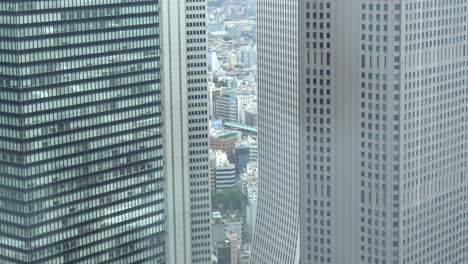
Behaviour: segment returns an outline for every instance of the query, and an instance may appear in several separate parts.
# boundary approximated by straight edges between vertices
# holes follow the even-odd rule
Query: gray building
[[[257,57],[256,47],[249,46],[245,46],[241,48],[240,47],[239,55],[241,63],[246,67],[251,67],[256,65],[256,61]]]
[[[162,16],[161,20],[163,80],[162,87],[164,95],[165,163],[167,194],[167,212],[168,262],[185,264],[192,263],[211,264],[211,228],[210,219],[211,213],[209,167],[208,126],[207,58],[206,7],[206,1],[178,0],[161,0]]]
[[[468,191],[467,170],[467,132],[466,106],[468,90],[466,79],[468,72],[467,36],[468,6],[467,1],[350,1],[346,0],[330,1],[301,0],[297,3],[284,0],[260,0],[258,4],[259,148],[259,187],[257,223],[253,242],[252,263],[297,263],[299,250],[301,263],[347,263],[428,264],[445,263],[456,264],[468,262],[468,235],[466,231]],[[296,201],[300,201],[300,243],[283,245],[285,238],[295,237],[298,211]],[[280,163],[293,157],[291,164],[300,167],[300,172],[291,169],[288,174],[282,170],[290,167]],[[287,127],[293,134],[278,136],[277,127]],[[290,191],[300,193],[300,197],[289,195]],[[286,19],[293,19],[291,24],[279,22]],[[299,137],[300,147],[294,144]]]
[[[215,106],[216,112],[216,118],[221,119],[226,122],[232,122],[237,123],[239,122],[237,97],[234,95],[226,94],[217,97]]]
[[[236,169],[236,173],[238,176],[243,172],[246,167],[248,163],[252,161],[257,162],[258,158],[258,147],[257,142],[251,139],[247,139],[245,140],[240,142],[235,145],[234,152],[235,161]]]
[[[250,94],[243,94],[246,92],[240,92],[236,90],[224,90],[221,95],[216,98],[216,106],[215,104],[216,112],[216,118],[221,119],[227,122],[241,123],[243,118],[243,112],[246,107],[254,103],[254,95]]]
[[[236,168],[234,164],[226,163],[225,164],[219,165],[216,166],[216,170],[215,174],[216,176],[216,191],[220,191],[224,189],[235,188],[236,186]]]
[[[250,147],[249,145],[242,142],[235,145],[234,152],[236,171],[236,175],[239,176],[243,171],[247,165],[250,161]]]
[[[258,198],[256,222],[252,245],[252,255],[250,260],[252,264],[299,264],[299,124],[299,87],[298,36],[299,32],[298,21],[298,1],[282,0],[257,0],[258,13],[257,20],[258,40],[257,44],[258,112],[258,165],[259,169]]]
[[[224,240],[224,241],[216,243],[217,259],[217,263],[222,264],[233,264],[232,262],[231,241],[227,239]]]
[[[1,1],[0,6],[1,33],[0,50],[0,154],[0,263],[150,263],[165,263],[165,238],[164,189],[160,92],[159,7],[157,1],[125,1],[117,0],[99,1]]]
[[[466,107],[468,91],[466,77],[468,73],[467,34],[468,3],[464,1],[359,1],[307,1],[301,1],[300,49],[301,139],[301,220],[301,263],[327,263],[448,264],[468,263],[467,204],[468,200],[467,157],[468,152]]]

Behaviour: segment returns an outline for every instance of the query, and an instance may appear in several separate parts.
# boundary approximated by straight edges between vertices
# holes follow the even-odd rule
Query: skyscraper
[[[283,0],[258,0],[257,5],[257,50],[258,58],[257,62],[258,94],[258,156],[259,176],[258,205],[255,229],[253,239],[251,264],[299,264],[299,124],[299,85],[298,6],[297,1]]]
[[[252,263],[293,263],[299,252],[288,239],[297,237],[297,210],[295,201],[300,200],[300,263],[350,263],[408,264],[419,263],[468,263],[467,205],[468,201],[467,150],[468,42],[468,2],[464,0],[391,1],[305,0],[298,1],[260,0],[258,4],[259,158],[259,196],[257,224],[254,236]],[[301,169],[285,171],[296,166]],[[300,155],[288,154],[289,150]],[[289,195],[297,191],[299,196]]]
[[[321,263],[454,264],[468,263],[467,205],[468,201],[467,156],[468,152],[467,137],[468,55],[467,34],[468,1],[464,0],[390,1],[305,0],[300,2],[300,33],[301,157],[301,263]]]
[[[207,264],[211,263],[211,214],[208,140],[208,105],[207,64],[206,1],[180,0],[161,0],[162,49],[164,117],[165,141],[165,173],[167,181],[167,195],[168,199],[166,204],[168,223],[168,262],[176,264],[198,263]]]
[[[160,96],[158,2],[109,0],[87,1],[1,1],[0,6],[0,101],[0,156],[0,263],[165,263],[165,228],[162,157],[161,100]]]

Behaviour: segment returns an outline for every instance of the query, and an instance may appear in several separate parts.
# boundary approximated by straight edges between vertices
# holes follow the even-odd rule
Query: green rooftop
[[[229,132],[231,133],[227,133],[223,135],[219,136],[219,138],[226,138],[234,136],[237,136],[237,133],[233,132]]]

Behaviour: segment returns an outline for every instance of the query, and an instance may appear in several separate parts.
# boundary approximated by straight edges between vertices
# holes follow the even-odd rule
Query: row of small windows
[[[142,0],[104,0],[82,1],[59,1],[39,0],[29,1],[25,0],[20,2],[12,1],[14,2],[6,2],[0,3],[0,11],[34,11],[41,10],[60,9],[65,8],[72,9],[70,8],[89,7],[116,4],[120,5],[125,4],[136,5],[134,3],[141,4]],[[152,0],[144,0],[148,3],[155,5]]]
[[[65,11],[51,12],[49,11],[55,11],[53,8],[45,10],[49,12],[23,13],[16,13],[9,15],[8,13],[0,17],[0,23],[7,25],[11,25],[13,20],[15,24],[25,25],[26,24],[30,24],[58,22],[62,23],[67,22],[78,22],[75,20],[91,20],[96,19],[116,18],[116,16],[133,15],[137,14],[142,15],[156,14],[158,10],[158,5],[154,4],[137,4],[130,6],[111,7],[105,8],[102,7],[98,8],[89,8],[77,10],[69,9]],[[43,30],[38,30],[31,33],[36,35]],[[151,19],[157,19],[158,15],[153,15]]]

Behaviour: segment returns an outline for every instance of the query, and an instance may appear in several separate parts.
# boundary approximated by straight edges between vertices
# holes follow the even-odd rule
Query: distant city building
[[[242,112],[241,124],[256,127],[258,126],[258,111],[256,106],[254,107],[252,107],[244,109]]]
[[[215,173],[216,177],[216,191],[220,191],[224,189],[227,189],[236,187],[236,172],[235,165],[233,164],[226,163],[221,165],[217,165]]]
[[[256,48],[251,46],[245,46],[241,48],[239,52],[240,54],[240,62],[246,67],[251,67],[256,65],[256,57],[257,55]]]
[[[236,77],[232,78],[227,79],[227,89],[233,91],[238,89],[239,87],[239,82]]]
[[[229,122],[239,123],[243,123],[241,118],[245,118],[244,109],[249,109],[254,103],[254,95],[250,94],[243,94],[239,92],[234,92],[231,90],[226,90],[222,95],[217,97],[216,104],[216,118],[219,118]]]
[[[210,137],[210,148],[214,150],[220,150],[226,153],[229,163],[234,164],[235,164],[234,153],[234,148],[239,139],[239,134],[235,132],[217,131],[213,131]]]
[[[224,38],[229,36],[229,33],[227,31],[223,30],[219,31],[213,31],[209,32],[209,35],[208,33],[210,39],[218,39],[222,40]]]
[[[221,119],[226,122],[231,122],[238,123],[239,119],[238,112],[238,106],[237,97],[233,95],[221,95],[223,96],[218,96],[216,99],[216,108],[215,112],[216,114],[215,118]]]
[[[224,189],[234,188],[236,185],[236,171],[235,164],[230,163],[227,157],[226,153],[220,150],[215,151],[216,160],[215,165],[215,190],[212,191],[220,191]]]
[[[207,57],[208,63],[208,70],[211,71],[219,71],[221,68],[217,55],[216,51],[210,51],[212,52],[208,52],[208,59]]]
[[[243,172],[240,178],[241,184],[241,189],[243,193],[247,196],[248,201],[248,205],[246,209],[246,221],[245,225],[247,233],[247,241],[251,241],[255,228],[256,215],[257,211],[258,189],[257,185],[258,177],[258,169],[257,162],[250,162],[247,166],[244,173]]]
[[[234,53],[232,53],[228,55],[227,61],[228,65],[232,66],[236,66],[238,63],[238,56]]]
[[[217,99],[221,94],[221,88],[216,88],[214,84],[215,83],[209,83],[209,115],[210,119],[213,119],[217,117],[218,116],[216,112]]]
[[[256,24],[253,24],[251,27],[251,32],[252,38],[256,43],[257,37],[257,28]]]
[[[230,242],[231,250],[231,264],[238,264],[238,248],[240,244],[241,246],[241,242],[239,239],[239,234],[238,234],[234,232],[229,232],[228,230],[227,234],[227,238]]]
[[[258,146],[256,141],[250,138],[244,140],[239,142],[235,145],[234,152],[237,175],[240,175],[244,170],[249,162],[254,161],[256,162],[258,158]]]
[[[225,240],[221,242],[217,242],[216,244],[216,248],[217,264],[235,264],[237,263],[232,263],[232,249],[231,242],[229,239],[225,238]]]
[[[235,145],[234,151],[236,170],[236,174],[239,175],[241,174],[247,165],[250,161],[250,146],[246,144],[241,144],[239,143]]]
[[[207,24],[208,28],[208,31],[209,33],[214,32],[220,32],[225,31],[224,23],[214,22],[212,22]]]
[[[237,218],[229,218],[225,220],[222,219],[219,212],[217,212],[213,216],[212,228],[213,250],[217,258],[217,263],[229,263],[238,264],[238,249],[242,243],[241,235],[238,235],[242,233],[242,222]],[[226,249],[229,248],[229,251]]]
[[[224,218],[225,229],[227,233],[234,233],[236,234],[236,238],[240,246],[242,243],[242,219],[239,217],[236,216],[232,217],[228,217]]]
[[[249,244],[245,245],[243,245],[238,251],[238,264],[248,264],[250,263],[251,249]]]
[[[244,32],[244,29],[242,25],[236,24],[230,24],[226,25],[226,30],[233,39],[238,39],[242,37]]]
[[[220,219],[213,219],[212,230],[212,235],[213,243],[214,247],[218,242],[221,242],[225,240],[226,236],[226,229],[223,221],[222,218]]]

